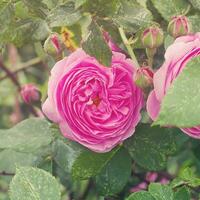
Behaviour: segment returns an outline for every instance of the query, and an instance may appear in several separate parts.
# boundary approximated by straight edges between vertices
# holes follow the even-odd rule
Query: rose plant
[[[198,0],[171,1],[157,0],[134,1],[124,0],[72,0],[64,1],[42,0],[32,1],[26,0],[20,1],[3,0],[0,4],[0,114],[0,200],[108,200],[196,200],[200,198],[200,158],[199,154],[200,146],[200,103],[200,6]]]

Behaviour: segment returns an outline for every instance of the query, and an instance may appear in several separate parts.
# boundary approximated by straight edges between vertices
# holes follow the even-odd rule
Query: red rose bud
[[[144,47],[154,49],[152,48],[156,48],[162,45],[164,37],[163,30],[156,26],[152,26],[144,30],[144,33],[143,31],[141,39],[144,46]]]
[[[23,100],[26,104],[35,104],[40,103],[41,95],[41,94],[37,87],[33,84],[27,84],[23,86],[20,92],[21,95]]]
[[[153,76],[154,74],[152,70],[148,67],[140,67],[142,68],[138,68],[134,76],[134,80],[137,86],[143,89],[145,89],[151,87],[153,84]]]
[[[175,38],[179,37],[180,36],[186,35],[190,33],[190,24],[187,17],[185,16],[179,15],[181,16],[175,16],[171,18],[173,19],[169,22],[168,27],[168,31],[171,36]]]
[[[44,49],[46,53],[52,56],[54,56],[58,55],[62,52],[63,48],[63,44],[61,39],[59,35],[60,34],[55,33],[51,35],[46,39],[46,40],[44,44]]]

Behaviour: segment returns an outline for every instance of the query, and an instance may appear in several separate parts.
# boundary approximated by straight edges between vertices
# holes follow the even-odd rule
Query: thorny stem
[[[123,42],[127,49],[131,58],[136,66],[136,68],[139,68],[139,64],[135,55],[129,42],[127,38],[126,37],[125,33],[122,27],[119,27],[118,29]]]

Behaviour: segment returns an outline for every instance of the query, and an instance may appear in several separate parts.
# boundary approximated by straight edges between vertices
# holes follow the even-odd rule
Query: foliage
[[[142,31],[152,25],[156,25],[162,28],[165,36],[164,43],[157,51],[154,57],[153,64],[155,70],[164,62],[164,51],[174,40],[167,32],[167,26],[172,16],[185,14],[192,25],[193,32],[200,32],[200,0],[100,0],[1,0],[0,7],[0,114],[0,199],[5,200],[52,200],[76,199],[93,200],[111,199],[122,200],[187,200],[200,198],[200,158],[199,154],[200,146],[199,141],[190,138],[182,133],[177,127],[190,127],[199,125],[200,117],[199,97],[200,80],[199,57],[193,59],[173,83],[163,101],[158,119],[151,126],[151,121],[144,108],[141,121],[134,134],[122,144],[107,153],[98,153],[90,151],[79,144],[63,137],[58,126],[44,118],[40,108],[25,104],[19,95],[20,86],[26,83],[33,82],[37,85],[42,94],[42,101],[46,98],[49,73],[53,66],[61,57],[52,57],[45,53],[43,46],[49,35],[56,32],[64,38],[65,47],[62,54],[66,56],[71,53],[70,44],[76,44],[81,47],[90,55],[94,57],[102,64],[109,67],[112,57],[112,52],[103,34],[106,30],[111,36],[113,41],[120,47],[123,53],[132,58],[130,51],[134,50],[140,65],[147,63],[148,59],[141,41]],[[146,180],[146,175],[149,171],[158,173],[158,179],[151,183]],[[148,186],[137,192],[130,191],[144,181]],[[124,31],[126,42],[119,32],[119,28]],[[67,30],[66,36],[60,32],[63,27]],[[163,184],[161,179],[167,179],[168,184]],[[8,71],[3,70],[4,66]]]

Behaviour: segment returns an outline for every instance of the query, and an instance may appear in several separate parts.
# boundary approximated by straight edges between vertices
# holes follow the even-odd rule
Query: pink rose
[[[171,84],[176,77],[181,73],[183,69],[190,60],[195,57],[200,55],[200,33],[195,33],[197,34],[191,35],[183,36],[176,39],[174,43],[166,50],[165,57],[165,61],[163,65],[161,67],[154,75],[153,81],[154,83],[154,89],[150,94],[147,101],[147,111],[152,119],[154,120],[158,117],[162,100]],[[200,125],[195,127],[182,128],[181,130],[190,136],[196,138],[200,138]]]
[[[142,91],[133,83],[133,76],[135,69],[130,59],[126,59],[125,55],[113,51],[112,62],[110,69],[98,63],[96,59],[88,55],[83,50],[78,49],[68,57],[58,62],[53,68],[51,72],[51,76],[49,82],[48,93],[48,97],[43,106],[43,110],[47,117],[56,123],[58,123],[61,131],[64,137],[74,140],[92,150],[98,152],[107,152],[127,138],[133,135],[136,126],[140,119],[140,113],[143,103]]]

